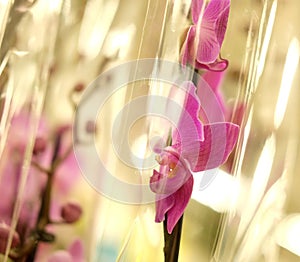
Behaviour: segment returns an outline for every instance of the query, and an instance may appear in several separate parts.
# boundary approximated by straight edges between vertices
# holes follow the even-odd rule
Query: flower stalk
[[[37,238],[40,238],[31,244],[34,246],[31,249],[31,251],[26,259],[26,262],[34,261],[35,256],[38,248],[39,240],[42,241],[48,242],[47,239],[50,242],[54,241],[54,235],[52,239],[47,237],[49,234],[45,232],[45,228],[50,222],[50,218],[49,218],[51,198],[52,187],[55,170],[55,164],[58,158],[61,142],[61,134],[59,134],[56,138],[54,150],[51,163],[51,168],[48,173],[46,187],[43,195],[42,202],[40,210],[38,217],[37,228],[36,227],[37,234]],[[46,233],[45,237],[43,237],[44,233]]]
[[[166,214],[166,219],[163,224],[164,226],[164,243],[165,241],[164,252],[165,262],[177,262],[178,260],[179,253],[180,247],[181,237],[183,218],[183,214],[175,226],[171,234],[168,233],[167,226],[167,216]]]
[[[66,213],[66,219],[64,216],[62,221],[52,221],[50,217],[50,208],[51,204],[54,179],[57,169],[67,158],[70,155],[72,147],[67,149],[64,154],[60,155],[62,144],[62,137],[65,132],[57,132],[55,139],[54,146],[49,169],[42,166],[37,162],[33,160],[32,166],[38,170],[46,174],[47,178],[44,190],[41,194],[41,198],[42,200],[39,211],[35,228],[34,227],[30,234],[21,245],[16,247],[12,248],[8,256],[16,261],[21,261],[30,262],[35,260],[38,248],[39,242],[52,243],[55,239],[55,235],[51,233],[47,232],[46,227],[51,224],[61,224],[72,223],[77,221],[81,215],[82,210],[79,205],[73,204],[68,204],[64,206],[69,207]],[[74,214],[74,207],[76,212]]]
[[[172,261],[177,262],[179,254],[181,238],[182,227],[183,219],[183,214],[175,226],[172,232],[170,233],[168,232],[167,225],[167,215],[166,213],[165,218],[165,219],[163,223],[164,233],[164,253],[165,261]],[[172,144],[172,131],[170,128],[166,145],[171,146]]]

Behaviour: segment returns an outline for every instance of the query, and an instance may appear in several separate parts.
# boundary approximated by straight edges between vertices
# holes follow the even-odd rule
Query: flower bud
[[[74,87],[74,91],[77,92],[82,92],[84,90],[85,86],[83,83],[77,83]]]
[[[93,121],[89,120],[91,121],[87,121],[85,129],[87,133],[91,134],[96,132],[96,125]]]
[[[82,212],[82,208],[78,204],[74,203],[68,203],[63,206],[62,205],[61,211],[61,215],[65,222],[68,223],[72,223],[77,221],[81,216]]]
[[[33,154],[36,154],[34,155],[44,152],[46,148],[46,144],[47,144],[45,139],[41,137],[37,137],[35,141],[35,144],[33,150]]]
[[[4,254],[6,250],[7,247],[10,230],[10,228],[7,224],[3,223],[0,223],[0,253]],[[16,247],[20,244],[20,240],[19,236],[17,232],[14,232],[12,241],[11,248],[15,248]]]

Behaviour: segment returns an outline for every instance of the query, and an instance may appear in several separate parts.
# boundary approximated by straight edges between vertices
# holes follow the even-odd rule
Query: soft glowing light
[[[270,45],[270,39],[272,34],[275,18],[275,16],[277,8],[277,1],[274,1],[271,9],[268,22],[264,39],[261,51],[258,67],[257,71],[258,77],[258,79],[261,75],[263,71],[266,59],[267,52]]]
[[[240,247],[235,257],[237,261],[257,261],[257,254],[262,251],[267,261],[277,261],[277,259],[272,259],[274,255],[274,250],[273,245],[275,244],[273,239],[272,239],[275,225],[277,225],[279,220],[282,216],[282,212],[286,197],[286,181],[284,173],[268,190],[265,195],[263,199],[261,199],[260,203],[248,224],[241,240]]]
[[[267,184],[271,171],[273,163],[274,156],[276,151],[276,145],[275,134],[269,137],[266,141],[264,146],[257,164],[256,168],[252,182],[250,191],[248,201],[245,206],[247,206],[242,215],[241,220],[240,227],[238,232],[238,236],[241,236],[248,226],[248,224],[256,210],[256,209],[260,202],[266,189]]]
[[[5,30],[5,28],[8,18],[9,13],[12,3],[12,1],[10,0],[0,0],[0,48],[1,46]]]
[[[52,0],[48,2],[48,6],[49,10],[53,11],[54,12],[60,12],[62,5],[62,0]]]
[[[221,170],[217,170],[217,175],[207,187],[203,190],[199,190],[199,188],[205,172],[194,173],[193,178],[194,176],[194,185],[192,194],[192,198],[198,202],[209,207],[218,212],[224,212],[237,207],[237,202],[242,192],[241,188],[243,185],[237,178]]]
[[[253,106],[252,106],[249,113],[249,116],[246,123],[244,130],[244,137],[243,139],[244,143],[242,143],[241,151],[240,156],[240,158],[237,165],[237,174],[241,174],[242,165],[245,154],[248,141],[251,129],[253,118]]]
[[[267,11],[268,3],[266,0],[263,5],[263,8],[260,20],[260,24],[258,32],[257,42],[255,46],[256,52],[253,52],[252,62],[250,66],[250,72],[254,73],[252,75],[252,76],[254,83],[255,84],[251,87],[255,90],[257,88],[259,79],[260,79],[260,75],[258,74],[256,69],[259,69],[259,67],[265,65],[259,65],[263,62],[259,57],[261,53],[260,52],[264,34],[263,35],[264,30],[264,26],[266,22],[267,17]]]
[[[285,114],[290,93],[293,82],[294,77],[298,66],[299,60],[300,51],[299,48],[299,41],[295,38],[293,38],[289,46],[286,58],[283,74],[280,89],[275,111],[274,120],[274,124],[275,128],[278,128],[281,124],[283,120]]]
[[[143,158],[148,157],[150,152],[149,153],[149,149],[147,152],[148,144],[148,138],[147,134],[141,134],[140,136],[136,137],[136,138],[133,142],[130,149],[132,150],[132,154],[134,154],[140,162],[141,163],[134,163],[134,160],[132,160],[136,167],[137,166],[142,166],[143,160]]]
[[[266,186],[270,175],[273,163],[273,161],[276,149],[276,143],[275,136],[273,135],[266,140],[266,141],[258,162],[254,175],[251,188],[251,199],[250,201],[255,205],[259,201],[263,194],[265,190],[265,186]]]
[[[300,244],[299,246],[300,240],[300,214],[292,214],[294,215],[290,215],[281,221],[277,227],[275,233],[275,237],[277,244],[297,255],[300,256]]]
[[[108,35],[107,40],[107,44],[105,44],[103,52],[104,52],[107,57],[112,57],[116,55],[120,58],[125,58],[131,46],[130,44],[132,38],[135,33],[136,29],[135,25],[132,24],[121,30],[117,30],[113,31]]]
[[[0,0],[0,8],[1,6],[0,11],[4,11],[7,6],[9,8],[11,3],[13,2],[10,0]]]
[[[103,45],[105,39],[110,28],[119,4],[119,0],[111,1],[98,1],[92,0],[87,2],[81,26],[79,39],[78,46],[78,51],[82,54],[91,59],[98,55]]]

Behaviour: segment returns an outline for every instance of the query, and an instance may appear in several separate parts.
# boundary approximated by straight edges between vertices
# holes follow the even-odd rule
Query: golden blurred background
[[[275,261],[286,262],[300,261],[300,247],[299,156],[299,71],[300,37],[299,20],[300,2],[296,0],[231,0],[229,21],[221,55],[230,61],[221,88],[227,105],[233,108],[232,119],[240,119],[241,133],[235,152],[231,155],[232,167],[229,175],[226,166],[221,169],[219,177],[206,192],[196,192],[185,213],[179,261],[230,261],[245,262]],[[47,114],[53,126],[72,120],[74,109],[69,102],[70,90],[79,84],[87,86],[103,72],[130,60],[145,58],[158,58],[178,62],[183,38],[189,24],[189,0],[37,0],[0,0],[0,87],[1,97],[0,106],[16,112],[25,106],[28,101],[35,101],[35,114]],[[145,205],[132,205],[116,202],[98,194],[83,177],[72,194],[79,198],[84,208],[84,216],[76,229],[78,234],[84,239],[87,261],[163,261],[163,225],[154,223],[155,210],[153,203]],[[115,153],[110,138],[115,117],[125,104],[139,96],[153,94],[168,94],[164,83],[154,85],[149,80],[139,84],[126,86],[109,98],[99,113],[97,128],[97,150],[111,172],[118,178],[135,183],[141,179],[145,184],[149,179],[152,170],[137,170],[124,164]],[[134,128],[129,137],[132,148],[136,154],[145,154],[150,137],[149,126],[156,132],[165,131],[152,119],[141,119]],[[70,229],[61,229],[55,248],[67,246]],[[9,124],[1,118],[1,151],[5,146],[5,136]],[[239,118],[241,103],[246,109]],[[127,139],[127,134],[119,130],[120,135]]]

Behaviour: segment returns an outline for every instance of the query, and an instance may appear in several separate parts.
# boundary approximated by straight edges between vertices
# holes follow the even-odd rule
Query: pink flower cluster
[[[32,244],[32,239],[36,237],[36,241],[52,241],[52,233],[48,233],[46,227],[52,223],[72,223],[77,221],[81,217],[82,209],[78,204],[70,202],[65,203],[65,198],[79,176],[80,172],[74,155],[72,150],[70,126],[51,132],[48,128],[44,118],[39,123],[37,136],[33,150],[32,160],[21,204],[20,215],[18,219],[16,230],[13,236],[13,240],[10,248],[20,250],[11,253],[10,257],[14,258],[25,257],[35,248],[35,244]],[[30,116],[26,110],[15,116],[12,120],[5,149],[1,156],[0,169],[0,192],[5,198],[0,203],[0,253],[4,254],[6,251],[12,220],[13,213],[20,184],[25,150],[28,139]],[[54,192],[50,195],[46,195],[50,192]],[[56,144],[52,142],[56,140]]]

